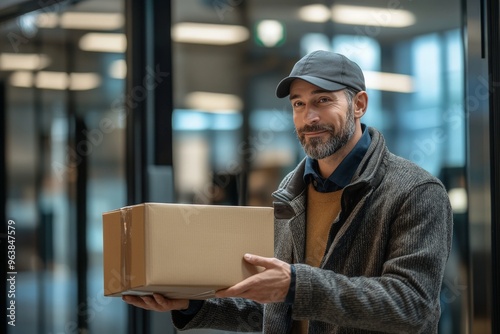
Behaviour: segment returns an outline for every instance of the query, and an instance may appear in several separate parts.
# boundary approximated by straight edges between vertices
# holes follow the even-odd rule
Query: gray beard
[[[318,160],[323,159],[332,155],[347,144],[350,139],[353,135],[355,131],[354,113],[352,109],[348,112],[346,125],[343,129],[339,129],[336,133],[334,128],[328,125],[322,125],[304,126],[301,130],[296,130],[298,138],[303,147],[305,152],[310,158]],[[322,138],[318,137],[310,138],[307,143],[305,136],[301,133],[305,131],[320,131],[322,130],[327,130],[330,134],[327,140],[324,143]]]

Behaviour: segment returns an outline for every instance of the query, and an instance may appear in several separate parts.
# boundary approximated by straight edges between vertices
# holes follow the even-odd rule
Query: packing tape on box
[[[130,290],[131,286],[131,263],[130,265],[131,257],[131,241],[132,219],[132,207],[125,207],[120,209],[121,217],[121,261],[121,281],[123,285],[124,291]]]

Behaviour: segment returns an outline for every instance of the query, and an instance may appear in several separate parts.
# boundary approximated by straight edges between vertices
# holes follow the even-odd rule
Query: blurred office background
[[[102,297],[102,212],[145,201],[272,206],[271,194],[281,179],[305,156],[295,137],[288,100],[274,97],[275,86],[301,56],[316,49],[339,51],[359,63],[365,73],[370,101],[364,122],[382,131],[392,152],[412,160],[442,180],[449,192],[455,215],[454,242],[443,285],[440,333],[494,333],[498,299],[498,279],[493,263],[496,254],[494,192],[500,190],[489,173],[498,167],[491,163],[496,155],[491,115],[492,97],[499,83],[491,75],[499,39],[489,28],[498,24],[498,3],[480,0],[358,0],[320,1],[290,0],[95,0],[49,1],[3,0],[0,4],[0,154],[2,169],[2,234],[9,219],[16,222],[16,327],[1,325],[9,333],[175,333],[167,314],[151,313],[127,307],[120,299]],[[215,333],[201,330],[192,333]]]

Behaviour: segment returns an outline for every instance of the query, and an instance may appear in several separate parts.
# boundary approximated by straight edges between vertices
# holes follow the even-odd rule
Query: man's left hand
[[[288,292],[291,278],[291,270],[289,264],[275,258],[268,258],[250,254],[245,254],[244,258],[248,263],[265,268],[265,270],[246,279],[229,288],[217,291],[216,298],[239,297],[249,299],[261,303],[283,302]]]

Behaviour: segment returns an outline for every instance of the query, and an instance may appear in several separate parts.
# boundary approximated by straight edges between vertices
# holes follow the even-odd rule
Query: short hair
[[[359,91],[349,87],[347,87],[343,90],[347,101],[349,110],[352,109],[353,100]]]

